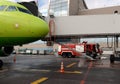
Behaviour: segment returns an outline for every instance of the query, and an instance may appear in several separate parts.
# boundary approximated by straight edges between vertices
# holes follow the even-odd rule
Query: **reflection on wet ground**
[[[63,58],[59,56],[49,55],[18,55],[16,58],[16,62],[13,61],[14,57],[14,55],[11,56],[6,58],[2,58],[5,63],[3,67],[0,71],[0,84],[9,84],[10,81],[11,83],[12,84],[30,84],[36,80],[43,78],[47,78],[47,80],[41,84],[56,84],[56,82],[59,84],[83,84],[81,83],[85,82],[85,84],[119,84],[120,80],[119,76],[120,74],[119,72],[120,68],[120,62],[118,61],[117,60],[114,64],[110,64],[109,57],[109,55],[101,55],[101,59],[98,59],[91,61],[87,58],[84,56],[83,56],[76,58]],[[61,62],[63,62],[64,72],[65,73],[60,73],[61,67]],[[114,77],[114,81],[113,79]]]

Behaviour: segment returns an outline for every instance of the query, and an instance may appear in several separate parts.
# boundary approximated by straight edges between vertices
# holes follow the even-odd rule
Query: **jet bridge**
[[[101,36],[105,37],[106,36],[120,35],[120,15],[84,15],[80,16],[67,16],[57,17],[50,19],[48,20],[50,21],[48,21],[51,28],[51,32],[53,37],[54,35],[58,37],[67,36],[79,36],[81,37],[92,36],[96,37]],[[54,22],[51,22],[52,21]]]
[[[96,38],[113,37],[115,41],[115,43],[116,45],[114,46],[118,47],[118,38],[120,35],[120,15],[111,14],[107,15],[108,14],[104,15],[90,15],[74,16],[69,16],[53,17],[48,19],[49,26],[50,28],[50,32],[48,36],[47,35],[48,39],[50,36],[50,40],[56,40],[66,38],[64,39],[75,38],[79,39],[82,38],[87,38],[92,37]]]

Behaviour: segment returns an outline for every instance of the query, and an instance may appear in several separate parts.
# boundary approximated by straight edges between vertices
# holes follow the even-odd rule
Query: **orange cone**
[[[61,63],[61,67],[60,72],[63,73],[64,71],[64,66],[62,61]]]
[[[13,59],[13,62],[16,63],[16,54]]]
[[[79,83],[81,84],[85,84],[85,81],[83,80]]]

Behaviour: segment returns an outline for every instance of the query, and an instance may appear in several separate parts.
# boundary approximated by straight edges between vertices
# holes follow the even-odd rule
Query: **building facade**
[[[65,16],[74,15],[78,15],[79,10],[87,9],[87,7],[84,0],[49,0],[49,12],[53,12],[55,16]]]
[[[49,12],[53,12],[55,16],[67,16],[68,14],[68,10],[69,6],[68,8],[69,0],[49,0]]]
[[[89,6],[92,5],[96,4],[95,3],[95,1],[94,1],[91,3],[90,4],[88,0],[49,0],[48,5],[48,7],[44,6],[46,7],[44,7],[40,9],[44,11],[41,12],[47,14],[45,15],[46,17],[49,13],[53,12],[51,13],[54,13],[55,16],[65,16],[80,15],[87,15],[102,14],[114,14],[115,11],[118,11],[118,14],[120,10],[120,6],[119,6],[116,4],[115,6],[109,7],[111,6],[99,8],[95,8],[91,9],[93,8]]]

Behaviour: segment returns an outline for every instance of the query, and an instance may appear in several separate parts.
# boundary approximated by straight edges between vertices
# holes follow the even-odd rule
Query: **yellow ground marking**
[[[28,70],[31,71],[37,71],[46,72],[50,72],[52,70],[45,70],[33,69]]]
[[[65,72],[55,71],[57,72],[69,74],[82,74],[82,72],[78,71],[63,71]]]
[[[83,72],[77,71],[65,71],[64,73],[76,74],[81,74]]]
[[[47,80],[48,78],[47,77],[43,77],[43,78],[37,80],[31,83],[32,84],[39,84]]]
[[[68,65],[65,67],[69,68],[76,64],[77,63],[73,63]]]

